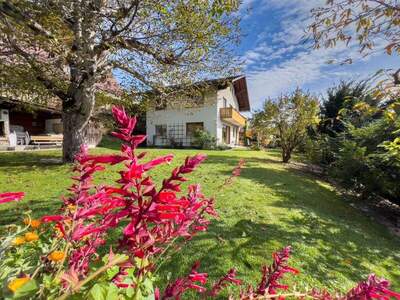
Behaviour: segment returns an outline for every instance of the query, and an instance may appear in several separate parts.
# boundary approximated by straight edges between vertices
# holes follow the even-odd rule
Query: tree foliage
[[[326,98],[321,102],[321,120],[319,126],[319,132],[326,133],[334,137],[336,134],[345,130],[345,125],[342,116],[342,112],[352,110],[355,104],[363,101],[376,106],[375,102],[368,93],[368,82],[366,81],[355,82],[351,81],[346,82],[342,80],[338,85],[328,89]]]
[[[389,114],[390,108],[397,100],[393,99],[383,102],[375,98],[368,92],[369,88],[367,84],[360,85],[360,83],[343,83],[328,90],[328,100],[322,104],[322,110],[321,121],[316,132],[311,135],[306,148],[306,152],[313,162],[321,165],[339,182],[345,187],[354,191],[363,196],[379,195],[397,203],[400,196],[400,191],[398,187],[398,181],[400,177],[400,153],[398,149],[398,143],[400,131],[400,119],[397,114]]]
[[[377,51],[381,51],[389,55],[400,55],[400,3],[396,0],[327,0],[325,6],[317,7],[311,11],[313,20],[308,30],[314,43],[314,48],[318,49],[322,47],[329,48],[335,47],[339,44],[352,45],[358,46],[360,54],[367,55]],[[375,93],[376,98],[396,97],[400,97],[398,85],[400,84],[400,68],[394,71],[388,70],[380,70],[375,76],[380,80]],[[345,62],[349,63],[353,62],[350,56]]]
[[[0,5],[0,77],[3,91],[10,92],[16,91],[38,101],[45,99],[62,100],[64,131],[64,160],[70,161],[86,138],[82,135],[95,106],[96,85],[105,80],[112,70],[117,71],[127,86],[137,93],[149,89],[163,90],[168,86],[177,84],[188,85],[194,81],[213,75],[221,75],[232,74],[237,66],[232,53],[232,45],[239,39],[237,10],[239,1],[186,1],[182,0],[166,1],[144,0],[118,1],[45,0],[23,1],[1,0]]]
[[[358,43],[360,51],[367,53],[377,47],[381,39],[385,45],[386,52],[390,55],[394,52],[400,53],[400,42],[399,38],[400,32],[400,5],[397,0],[328,0],[326,5],[312,10],[314,21],[310,26],[310,30],[314,39],[314,43],[315,48],[326,47],[335,47],[339,42],[343,42],[347,44],[354,40]]]
[[[258,128],[272,135],[276,136],[282,149],[282,159],[285,163],[290,161],[292,152],[295,148],[301,144],[307,133],[307,128],[317,122],[317,115],[319,108],[318,100],[309,94],[298,89],[291,94],[284,95],[276,99],[270,99],[264,102],[264,106],[262,111],[258,112]]]
[[[316,149],[321,150],[331,149],[330,164],[339,180],[348,186],[365,194],[377,193],[397,202],[400,195],[397,187],[400,174],[398,166],[399,154],[396,147],[398,143],[400,111],[400,68],[392,73],[390,79],[384,78],[374,87],[370,87],[371,93],[364,99],[357,98],[349,107],[344,107],[339,111],[339,115],[346,127],[337,137],[331,138],[325,149]],[[326,5],[312,10],[314,21],[309,28],[315,48],[326,47],[334,47],[341,42],[347,45],[357,45],[362,54],[367,55],[377,50],[382,51],[389,55],[400,55],[400,3],[395,0],[328,0]],[[326,135],[319,138],[326,141]]]

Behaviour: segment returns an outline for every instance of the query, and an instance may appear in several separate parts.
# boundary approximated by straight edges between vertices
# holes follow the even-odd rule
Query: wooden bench
[[[43,135],[39,135],[41,136],[30,136],[30,140],[32,144],[37,145],[49,145],[53,144],[58,145],[62,145],[63,140],[63,136],[61,135],[47,135],[49,136]]]

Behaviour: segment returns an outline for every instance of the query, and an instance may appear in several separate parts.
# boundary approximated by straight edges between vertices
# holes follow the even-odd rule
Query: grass
[[[209,272],[213,280],[235,265],[244,282],[253,282],[259,279],[261,264],[270,261],[272,252],[286,245],[292,245],[294,252],[290,264],[302,271],[293,280],[299,289],[315,286],[344,291],[373,272],[390,280],[395,290],[400,290],[400,240],[392,235],[382,226],[351,206],[348,200],[337,194],[332,186],[317,178],[286,167],[279,162],[279,153],[238,150],[223,151],[207,151],[208,161],[190,176],[192,182],[200,182],[206,195],[216,195],[220,219],[214,221],[207,232],[196,237],[161,268],[160,278],[174,278],[187,272],[194,261],[202,261],[202,270]],[[0,191],[26,191],[26,199],[18,204],[8,204],[0,206],[0,225],[20,221],[19,214],[30,209],[35,217],[55,211],[59,204],[58,200],[70,183],[70,166],[60,164],[53,160],[61,155],[58,151],[42,151],[44,152],[0,153]],[[176,156],[172,166],[164,166],[152,174],[158,182],[188,155],[194,154],[196,150],[147,149],[150,157],[173,152]],[[247,162],[241,175],[232,186],[222,191],[216,191],[217,187],[227,177],[240,158],[244,158]],[[96,182],[109,182],[116,178],[115,172],[107,171],[96,178]],[[115,151],[115,145],[107,144],[102,148],[98,148],[92,152],[102,153]]]

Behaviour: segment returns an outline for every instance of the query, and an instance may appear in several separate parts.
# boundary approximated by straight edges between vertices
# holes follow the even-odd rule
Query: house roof
[[[232,81],[234,88],[236,97],[238,101],[239,107],[239,111],[250,111],[250,104],[248,92],[246,77],[242,76],[237,78]]]
[[[225,89],[229,84],[233,85],[234,90],[238,103],[239,107],[239,111],[250,111],[250,104],[247,86],[246,77],[243,75],[234,76],[200,81],[192,84],[188,87],[177,85],[168,87],[169,89],[177,91],[186,89],[191,87],[197,89],[204,89],[208,87],[213,86],[218,89]],[[147,94],[157,94],[159,93],[153,90],[145,93]]]
[[[237,75],[239,76],[234,76],[223,78],[214,79],[198,82],[193,85],[200,87],[204,87],[212,85],[219,89],[223,89],[227,87],[229,83],[233,85],[234,90],[238,103],[239,107],[239,111],[250,111],[250,104],[247,86],[246,77],[243,75]]]

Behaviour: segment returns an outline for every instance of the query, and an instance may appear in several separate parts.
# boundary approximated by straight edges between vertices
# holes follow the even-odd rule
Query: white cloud
[[[374,54],[362,59],[355,44],[348,47],[339,44],[337,48],[313,50],[302,42],[306,28],[310,21],[310,9],[325,4],[325,0],[264,0],[252,1],[248,0],[246,4],[254,6],[256,12],[268,10],[269,13],[280,13],[279,31],[272,33],[266,30],[257,34],[258,45],[244,54],[247,64],[247,79],[253,108],[257,109],[266,98],[278,96],[283,93],[288,92],[298,87],[303,87],[309,85],[315,86],[314,92],[320,92],[337,79],[352,78],[357,74],[353,66],[328,65],[327,61],[333,60],[342,61],[347,58],[356,58],[362,64],[368,65],[367,61],[376,55]]]
[[[245,52],[245,53],[242,57],[242,58],[248,66],[249,65],[258,61],[263,60],[268,57],[273,53],[274,49],[265,42],[263,42],[253,49],[250,50]]]
[[[259,107],[264,100],[269,97],[275,97],[287,92],[291,91],[297,87],[301,87],[307,84],[316,83],[323,81],[331,81],[335,78],[349,78],[356,73],[351,72],[351,66],[347,66],[331,65],[327,63],[331,58],[343,59],[349,56],[356,56],[359,50],[355,47],[349,48],[343,46],[331,49],[324,49],[304,51],[299,53],[293,57],[282,62],[270,68],[251,70],[247,72],[247,76],[250,94],[253,108]],[[364,62],[372,57],[374,56],[370,56],[364,59]]]

